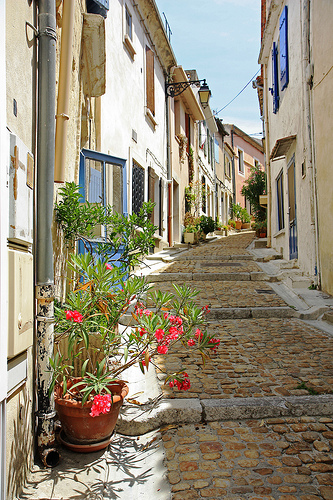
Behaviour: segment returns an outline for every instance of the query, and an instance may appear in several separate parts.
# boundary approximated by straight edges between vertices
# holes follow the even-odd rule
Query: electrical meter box
[[[32,244],[33,238],[33,190],[34,168],[34,159],[32,154],[20,139],[15,134],[10,134],[10,151],[9,174],[9,241],[21,245],[28,246]]]
[[[8,346],[8,358],[11,358],[26,350],[33,342],[34,295],[33,276],[33,258],[31,253],[19,251],[15,249],[8,249]]]

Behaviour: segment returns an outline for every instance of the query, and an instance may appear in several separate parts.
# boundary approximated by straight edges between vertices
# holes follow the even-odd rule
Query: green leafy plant
[[[266,174],[259,166],[251,167],[251,172],[248,178],[244,182],[241,193],[250,202],[254,215],[255,219],[259,221],[266,219],[266,208],[261,206],[259,200],[259,196],[266,193]]]
[[[238,202],[237,204],[232,204],[232,214],[233,218],[237,220],[241,220],[242,207],[241,206]]]
[[[297,389],[302,389],[308,391],[309,394],[314,395],[318,395],[318,392],[314,389],[312,387],[308,387],[305,383],[304,380],[303,382],[299,384],[296,388]]]
[[[250,223],[251,219],[251,217],[248,212],[246,208],[241,208],[239,216],[242,223]]]
[[[207,234],[214,231],[216,228],[216,222],[210,216],[206,216],[202,215],[200,219],[200,230],[205,234]]]
[[[142,278],[137,276],[126,277],[125,272],[101,259],[94,258],[90,253],[78,255],[72,255],[69,264],[75,274],[76,280],[74,290],[68,293],[65,304],[56,308],[55,341],[56,350],[54,358],[49,361],[54,372],[50,392],[62,383],[62,394],[82,402],[94,399],[96,395],[108,394],[108,383],[118,379],[130,366],[137,365],[144,373],[155,360],[156,355],[167,355],[178,349],[177,345],[182,345],[191,350],[196,350],[206,359],[208,352],[214,352],[220,342],[208,334],[205,323],[207,308],[201,308],[195,305],[194,299],[198,293],[185,285],[181,286],[174,285],[174,293],[163,293],[159,291],[152,291]],[[190,387],[188,375],[182,370],[171,373],[165,373],[165,382],[184,390]],[[124,314],[131,315],[132,320],[131,325],[120,327]]]
[[[125,267],[132,267],[140,261],[140,256],[149,253],[150,247],[154,246],[154,234],[157,228],[152,223],[150,219],[154,206],[153,202],[144,203],[138,214],[125,215],[114,212],[111,205],[92,204],[88,202],[83,203],[83,198],[80,192],[80,187],[72,182],[59,189],[61,199],[55,206],[55,219],[59,226],[63,230],[64,238],[69,247],[73,249],[75,244],[79,239],[83,242],[86,250],[92,253],[96,252],[105,259],[114,260]],[[106,237],[103,242],[93,234],[97,225],[105,226]]]

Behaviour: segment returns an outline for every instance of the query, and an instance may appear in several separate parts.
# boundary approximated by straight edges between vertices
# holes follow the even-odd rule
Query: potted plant
[[[267,221],[265,220],[263,221],[257,221],[253,224],[253,228],[256,232],[256,236],[258,237],[265,238],[267,234]]]
[[[200,218],[200,221],[199,226],[201,231],[205,236],[209,233],[214,231],[216,228],[216,222],[209,216],[202,215]]]
[[[193,244],[197,243],[198,239],[198,231],[196,226],[192,224],[190,224],[185,227],[183,237],[184,235],[184,243],[188,243]]]
[[[230,229],[234,229],[236,228],[236,224],[234,220],[233,219],[229,219],[228,222],[228,226]]]
[[[247,211],[247,209],[246,208],[242,208],[240,212],[240,217],[242,224],[241,228],[244,229],[250,229],[251,217]]]
[[[110,237],[109,246],[93,247],[90,240],[85,241],[88,251],[79,255],[72,254],[67,264],[72,273],[72,284],[64,299],[55,306],[55,352],[50,364],[53,373],[50,393],[55,395],[55,407],[62,425],[61,441],[73,451],[88,452],[105,448],[109,444],[119,410],[128,392],[128,388],[125,382],[127,369],[135,364],[143,373],[155,364],[154,360],[157,355],[169,355],[181,344],[191,350],[197,350],[206,358],[208,352],[214,352],[220,342],[208,334],[205,325],[206,308],[198,308],[192,300],[197,293],[186,286],[174,286],[174,294],[151,291],[143,278],[132,274],[133,256],[138,259],[136,250],[143,251],[132,227],[133,220],[116,214],[115,220],[108,214],[109,231],[115,241]],[[66,233],[67,228],[69,236],[75,240],[84,229],[83,225],[74,227],[77,222],[66,212],[65,207],[70,205],[73,212],[78,211],[76,191],[73,187],[64,192],[61,208],[56,210],[56,219]],[[163,374],[166,383],[183,391],[190,387],[189,377],[183,370]],[[128,254],[114,262],[108,260],[126,232],[127,236]],[[148,229],[149,209],[145,215]],[[122,226],[116,224],[116,220],[122,221]],[[72,223],[72,231],[68,231]]]
[[[232,212],[233,216],[236,220],[235,222],[235,226],[236,230],[240,230],[242,226],[241,216],[242,210],[242,208],[240,204],[239,203],[237,204],[232,204]]]

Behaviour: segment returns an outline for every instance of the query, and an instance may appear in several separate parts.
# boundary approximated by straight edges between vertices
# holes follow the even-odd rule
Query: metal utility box
[[[10,134],[10,151],[9,174],[9,241],[15,243],[26,246],[31,245],[33,240],[33,190],[34,168],[34,159],[32,154],[20,139],[15,134]]]
[[[33,276],[33,258],[31,253],[10,249],[8,251],[8,357],[11,358],[26,350],[33,342],[34,295]]]

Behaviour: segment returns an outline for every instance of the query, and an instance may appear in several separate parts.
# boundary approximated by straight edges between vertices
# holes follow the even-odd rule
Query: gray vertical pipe
[[[39,34],[38,59],[38,110],[37,133],[37,179],[36,202],[36,229],[35,256],[37,313],[36,324],[36,366],[37,388],[37,435],[38,447],[45,465],[52,466],[58,462],[59,457],[57,451],[51,448],[54,444],[55,438],[53,422],[54,412],[54,403],[48,392],[51,381],[49,359],[53,354],[54,293],[53,250],[51,227],[53,215],[54,166],[55,156],[55,108],[56,86],[56,15],[55,0],[39,0],[38,24]]]

